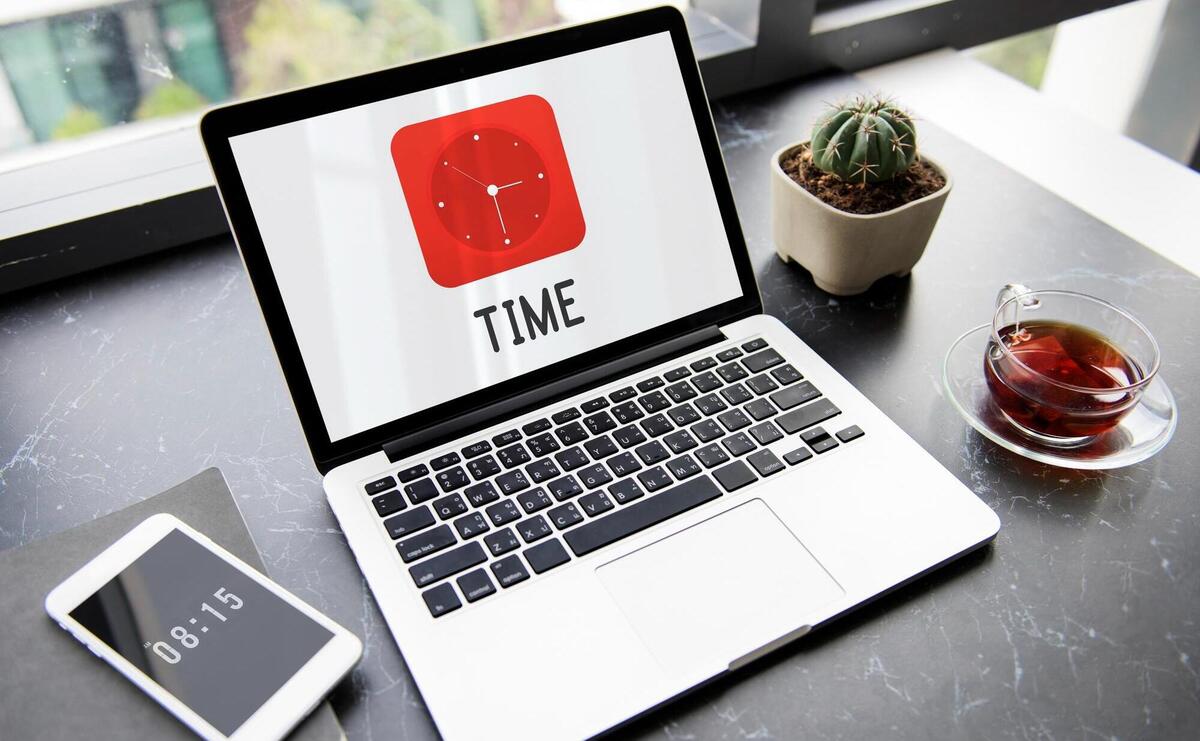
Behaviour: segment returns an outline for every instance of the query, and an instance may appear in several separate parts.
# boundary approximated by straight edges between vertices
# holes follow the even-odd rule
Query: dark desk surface
[[[1200,726],[1200,411],[1194,391],[1200,379],[1200,281],[926,123],[926,148],[948,166],[957,182],[927,253],[909,279],[884,282],[862,297],[835,300],[814,288],[807,274],[776,259],[769,233],[766,162],[772,150],[803,135],[820,103],[854,87],[842,79],[752,95],[721,106],[715,111],[743,224],[767,305],[997,512],[1004,523],[994,546],[910,586],[730,678],[708,687],[636,723],[638,734],[671,738],[851,738],[1010,737],[1015,738],[1178,737]],[[363,664],[334,700],[351,738],[427,738],[436,733],[326,504],[234,247],[222,241],[111,269],[38,291],[0,300],[0,548],[14,547],[133,503],[214,464],[224,471],[273,577],[366,638]],[[1165,357],[1163,372],[1183,411],[1174,441],[1159,456],[1138,466],[1106,473],[1078,473],[1026,462],[988,443],[966,427],[942,396],[938,378],[943,352],[958,333],[985,320],[998,285],[1016,280],[1038,287],[1070,287],[1128,306],[1157,334]]]

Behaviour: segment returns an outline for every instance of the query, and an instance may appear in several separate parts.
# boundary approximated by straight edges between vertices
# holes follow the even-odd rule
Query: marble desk
[[[956,185],[927,252],[909,279],[883,281],[864,296],[838,300],[819,292],[805,272],[776,258],[770,237],[766,161],[773,150],[804,135],[822,101],[857,89],[850,78],[835,78],[745,95],[719,104],[714,113],[765,304],[997,512],[1004,524],[994,545],[906,587],[736,674],[638,720],[620,733],[649,738],[1185,738],[1200,729],[1200,468],[1200,280],[923,121],[924,146],[951,170]],[[0,299],[0,549],[18,546],[131,504],[214,464],[223,469],[273,577],[365,638],[364,661],[332,699],[351,739],[436,737],[436,732],[328,508],[233,244],[224,238]],[[1106,473],[1079,473],[1027,462],[983,440],[959,419],[939,389],[940,362],[953,337],[986,319],[997,288],[1007,281],[1088,291],[1129,307],[1157,334],[1165,359],[1162,371],[1182,409],[1174,442],[1144,464]]]

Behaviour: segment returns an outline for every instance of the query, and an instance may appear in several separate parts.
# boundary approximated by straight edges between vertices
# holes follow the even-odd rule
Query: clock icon
[[[451,236],[467,247],[488,251],[511,250],[520,246],[536,233],[547,218],[550,205],[551,184],[546,174],[547,166],[534,145],[518,133],[495,127],[465,130],[446,145],[434,167],[430,195],[439,220]]]
[[[587,229],[554,111],[547,100],[537,95],[526,95],[402,126],[392,138],[391,152],[417,243],[431,279],[442,287],[453,288],[571,250],[581,245]]]

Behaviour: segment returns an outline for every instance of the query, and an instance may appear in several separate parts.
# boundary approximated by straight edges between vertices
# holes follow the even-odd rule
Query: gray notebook
[[[234,500],[219,469],[209,468],[175,487],[139,503],[76,528],[0,554],[0,712],[1,736],[14,739],[115,738],[195,739],[194,734],[158,704],[60,628],[44,613],[43,600],[51,589],[147,517],[157,513],[171,513],[265,574],[265,569]],[[328,702],[322,704],[290,734],[295,741],[334,741],[345,736]]]

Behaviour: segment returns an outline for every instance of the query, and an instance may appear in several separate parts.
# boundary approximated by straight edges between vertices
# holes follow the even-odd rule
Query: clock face
[[[486,251],[511,250],[525,243],[546,222],[550,201],[551,186],[543,159],[531,143],[519,135],[503,129],[493,127],[468,130],[449,142],[435,163],[432,179],[430,196],[438,218],[449,234],[465,246]]]

